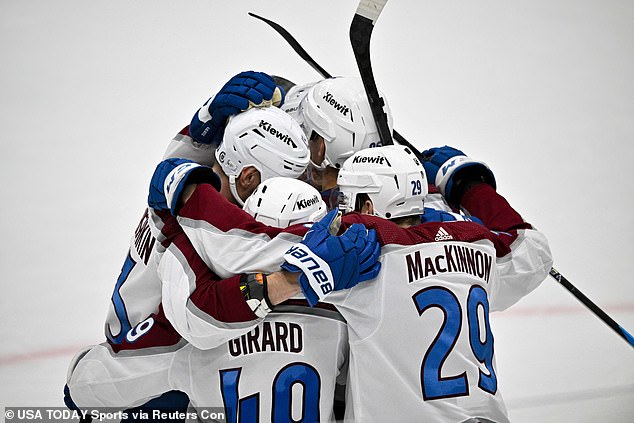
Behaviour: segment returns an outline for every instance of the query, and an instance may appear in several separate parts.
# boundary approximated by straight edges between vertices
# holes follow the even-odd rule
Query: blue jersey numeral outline
[[[121,288],[129,276],[131,272],[137,263],[131,257],[130,253],[128,253],[121,271],[116,283],[111,300],[113,304],[116,315],[120,323],[120,330],[117,335],[113,335],[109,324],[107,327],[107,336],[114,344],[120,344],[123,340],[127,333],[131,329],[131,325],[123,299],[120,292]]]
[[[272,386],[271,423],[285,423],[314,422],[320,420],[320,403],[321,381],[319,374],[315,368],[307,363],[295,362],[287,365],[280,370],[273,379]],[[220,387],[225,409],[226,423],[256,423],[260,421],[259,416],[260,393],[255,393],[243,398],[239,397],[238,387],[242,368],[220,369]],[[292,389],[295,384],[302,384],[302,410],[300,419],[294,419],[292,415]]]
[[[439,308],[443,314],[443,322],[435,338],[426,352],[421,363],[421,388],[424,401],[469,395],[469,387],[466,372],[453,376],[441,377],[441,370],[442,366],[452,351],[460,335],[462,322],[462,308],[458,299],[451,291],[443,287],[434,286],[423,289],[414,294],[412,298],[419,315],[432,308]],[[489,305],[486,291],[477,284],[471,287],[467,301],[467,318],[469,329],[469,342],[475,358],[486,367],[488,374],[479,369],[479,375],[478,388],[493,395],[497,392],[497,379],[493,365],[493,337],[489,321]],[[480,321],[478,310],[480,306],[484,312],[484,341],[481,340]]]

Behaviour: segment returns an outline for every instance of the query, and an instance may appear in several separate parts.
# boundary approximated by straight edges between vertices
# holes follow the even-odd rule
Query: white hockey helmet
[[[428,192],[428,184],[424,168],[413,152],[408,147],[397,145],[392,145],[359,151],[346,160],[338,174],[337,182],[340,192],[340,198],[339,208],[345,212],[354,211],[358,194],[364,193],[368,195],[374,206],[375,215],[389,219],[420,214],[424,213],[424,198]]]
[[[310,158],[306,138],[297,121],[288,114],[276,107],[265,107],[263,108],[252,108],[230,118],[227,124],[222,142],[217,148],[215,152],[216,159],[229,179],[231,191],[237,202],[242,205],[242,201],[237,194],[235,181],[245,166],[254,166],[260,173],[262,182],[272,177],[281,176],[293,178],[299,177],[307,167]]]
[[[282,228],[299,223],[315,222],[323,217],[327,212],[327,208],[318,191],[310,185],[297,179],[281,177],[274,177],[262,182],[258,187],[246,200],[243,209],[253,216],[256,220],[267,225]]]
[[[299,85],[295,85],[289,89],[286,93],[283,104],[280,108],[291,115],[299,122],[298,117],[298,113],[300,104],[308,92],[317,82],[306,83],[308,84]],[[309,136],[310,134],[306,135]]]
[[[289,110],[301,125],[307,137],[310,137],[313,131],[324,138],[326,145],[324,161],[320,164],[312,163],[317,167],[322,169],[328,166],[340,169],[345,160],[357,151],[367,148],[380,146],[381,142],[361,78],[351,77],[337,77],[323,80],[310,87],[302,99],[296,112]],[[388,118],[388,124],[391,133],[393,128],[391,111],[386,101],[384,109]]]

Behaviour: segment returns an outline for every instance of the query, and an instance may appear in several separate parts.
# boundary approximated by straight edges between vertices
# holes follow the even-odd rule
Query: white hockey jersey
[[[199,318],[201,314],[192,313],[192,306],[184,308],[195,285],[187,283],[189,287],[184,288],[182,284],[162,285],[157,266],[163,250],[156,238],[165,239],[160,233],[164,223],[152,211],[146,209],[131,239],[130,246],[114,288],[105,324],[106,339],[115,344],[121,342],[127,332],[149,315],[157,312],[161,299],[166,300],[166,314],[180,333],[200,348],[210,348],[218,344],[217,340],[208,337],[207,326],[209,322]],[[184,216],[178,218],[204,262],[219,276],[225,278],[235,274],[255,272],[272,272],[279,269],[282,254],[292,245],[300,241],[306,228],[293,228],[284,231],[255,228],[251,225],[240,225],[244,220],[239,208],[230,204],[219,194],[211,200],[213,204],[222,201],[224,213],[220,213],[205,221]],[[164,158],[178,157],[192,160],[205,165],[212,165],[214,148],[197,143],[188,135],[188,128],[184,128],[169,144]],[[436,208],[449,209],[439,194],[430,194],[426,200]],[[171,264],[178,265],[177,260],[163,260],[163,273],[172,273]],[[199,329],[207,339],[197,343]],[[224,335],[220,343],[228,338]],[[164,277],[174,278],[170,275]]]
[[[162,296],[162,286],[157,270],[160,246],[151,230],[151,210],[145,209],[130,242],[130,246],[114,288],[105,324],[105,334],[107,339],[114,344],[120,343],[131,329],[149,315],[158,311]],[[216,268],[222,276],[227,277],[231,275],[249,272],[273,270],[279,268],[280,261],[278,256],[274,263],[258,261],[258,257],[262,257],[261,251],[270,239],[267,235],[260,235],[256,241],[249,241],[243,238],[241,231],[229,231],[230,227],[224,226],[223,240],[212,252],[205,256],[211,263],[229,263],[226,269],[222,266]],[[171,140],[163,159],[174,157],[186,158],[208,166],[213,164],[214,148],[194,142],[185,128]],[[285,250],[291,245],[301,240],[302,231],[298,235],[291,233],[280,237],[270,245],[280,244],[279,250]],[[218,201],[227,201],[219,196]]]
[[[552,261],[546,238],[527,223],[489,186],[483,184],[473,188],[464,195],[463,207],[480,217],[487,227],[471,222],[431,222],[404,230],[383,219],[355,214],[344,216],[344,224],[361,223],[377,230],[382,244],[382,271],[376,280],[361,284],[349,291],[332,294],[332,298],[348,322],[351,358],[348,386],[350,398],[347,416],[357,421],[406,421],[417,420],[461,422],[473,418],[504,422],[508,420],[502,397],[497,385],[493,338],[488,321],[490,312],[507,308],[534,289],[547,277]],[[184,207],[179,221],[195,244],[199,243],[196,249],[203,252],[214,245],[209,223],[223,208],[204,208],[205,197],[215,194],[202,188],[195,202]],[[253,225],[253,222],[231,222],[235,226]],[[206,328],[213,333],[213,324]]]
[[[70,369],[67,381],[72,398],[79,408],[86,411],[107,407],[111,410],[122,410],[140,405],[168,391],[177,390],[184,392],[189,396],[190,404],[204,420],[205,412],[223,413],[226,422],[307,421],[314,422],[334,422],[333,402],[336,383],[345,381],[347,360],[347,331],[341,315],[331,307],[310,308],[304,303],[282,305],[279,310],[271,313],[251,330],[213,349],[200,350],[181,339],[159,314],[150,317],[132,331],[136,334],[114,347],[107,343],[96,346],[76,357]]]
[[[169,294],[187,304],[187,309],[193,311],[193,321],[183,323],[191,343],[182,338],[166,318],[170,302],[157,306],[158,312],[144,318],[117,342],[99,345],[76,357],[70,367],[67,381],[72,399],[83,410],[106,407],[122,410],[142,404],[168,391],[177,390],[187,393],[192,405],[198,409],[222,409],[229,421],[278,421],[305,416],[311,420],[327,422],[334,420],[333,409],[336,382],[345,383],[347,359],[347,332],[342,317],[332,305],[323,304],[311,309],[305,300],[289,300],[262,319],[257,319],[246,302],[239,288],[240,275],[221,280],[199,257],[175,218],[164,212],[165,221],[155,250],[164,249],[156,277],[164,282],[163,287]],[[250,215],[223,200],[229,216],[251,219]],[[275,257],[266,257],[278,266],[281,259],[281,252]],[[308,229],[301,224],[294,229],[303,233]],[[232,228],[232,218],[220,219]],[[196,348],[195,344],[205,346],[205,351]],[[260,234],[255,236],[266,240],[267,236]],[[212,187],[212,195],[219,195]]]
[[[105,323],[105,334],[107,339],[114,343],[121,342],[128,331],[151,313],[156,313],[161,300],[161,285],[156,272],[157,264],[156,252],[157,246],[155,237],[151,233],[149,223],[149,211],[145,209],[130,242],[130,246],[114,288]],[[213,162],[214,151],[213,147],[195,142],[188,134],[187,126],[172,139],[167,148],[164,158],[187,158],[202,164],[211,166]]]
[[[348,323],[350,348],[348,391],[351,399],[346,415],[362,422],[397,422],[404,421],[451,422],[479,421],[508,422],[507,412],[498,386],[493,334],[489,322],[489,312],[505,309],[536,288],[547,276],[553,262],[545,236],[526,225],[522,225],[511,213],[512,208],[494,207],[501,215],[494,218],[506,225],[507,233],[491,233],[470,222],[449,222],[431,223],[407,229],[391,228],[383,221],[371,222],[361,219],[368,227],[374,227],[382,239],[382,269],[376,280],[332,295],[328,300],[336,305]],[[468,201],[500,203],[501,198],[485,185]]]
[[[232,331],[234,327],[243,328],[244,324],[227,324],[214,309],[205,309],[201,304],[199,283],[195,274],[182,271],[185,260],[177,250],[177,243],[191,242],[202,262],[201,267],[208,267],[216,274],[223,277],[241,273],[262,272],[269,273],[280,269],[283,254],[294,244],[299,242],[308,229],[305,225],[296,225],[283,229],[270,227],[257,222],[244,211],[225,200],[219,192],[209,185],[199,185],[185,206],[181,207],[177,220],[166,212],[151,211],[151,228],[158,240],[160,255],[159,278],[170,283],[163,283],[162,299],[167,317],[181,335],[200,349],[211,348],[234,335]],[[226,293],[221,296],[225,303],[229,304]],[[242,322],[250,319],[243,315]]]

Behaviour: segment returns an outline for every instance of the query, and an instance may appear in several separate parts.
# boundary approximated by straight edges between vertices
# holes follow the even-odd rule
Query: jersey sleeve
[[[239,274],[261,272],[269,273],[280,269],[283,255],[289,247],[299,241],[308,229],[301,224],[282,229],[267,226],[255,221],[250,215],[228,201],[210,185],[202,184],[197,187],[189,201],[180,209],[178,220],[165,211],[152,211],[152,230],[160,244],[158,250],[158,272],[162,285],[162,301],[167,317],[181,335],[195,346],[202,349],[212,348],[249,330],[261,321],[250,308],[239,290]]]
[[[552,265],[552,256],[546,237],[521,217],[501,195],[488,185],[478,184],[465,193],[461,206],[470,213],[479,217],[482,224],[464,220],[446,221],[430,221],[404,231],[392,223],[379,218],[352,213],[344,217],[343,224],[364,223],[366,227],[376,229],[383,252],[386,245],[392,244],[403,245],[449,241],[492,244],[495,250],[495,271],[497,276],[489,289],[491,311],[498,311],[506,309],[534,290],[547,277]],[[336,296],[330,301],[335,301]]]
[[[295,225],[282,229],[269,226],[259,223],[250,215],[235,205],[230,203],[210,185],[200,184],[188,201],[179,211],[178,222],[193,245],[198,254],[214,273],[224,278],[237,274],[259,272],[271,273],[280,269],[282,255],[293,245],[301,240],[308,229],[305,225]],[[159,232],[163,223],[160,219],[153,219],[154,228],[153,232]]]
[[[513,209],[507,201],[491,187],[486,184],[479,184],[467,191],[462,199],[462,206],[471,213],[478,216],[487,228],[491,230],[491,239],[496,248],[497,260],[498,283],[491,287],[491,311],[497,311],[506,309],[539,286],[548,275],[553,263],[551,251],[546,237],[523,219],[519,213]]]
[[[117,410],[132,408],[142,404],[171,390],[183,388],[177,386],[173,376],[175,360],[178,352],[188,347],[188,343],[183,339],[166,318],[163,310],[160,306],[157,312],[147,316],[128,332],[122,340],[116,343],[109,342],[83,349],[72,359],[67,376],[67,382],[72,400],[81,410],[90,410],[102,407],[110,407]]]
[[[214,162],[214,156],[215,150],[214,146],[196,142],[189,134],[189,126],[187,126],[176,135],[170,142],[164,154],[163,159],[174,158],[183,158],[188,159],[203,165],[212,166]]]
[[[162,282],[162,303],[167,317],[181,335],[194,346],[201,349],[213,348],[248,331],[261,322],[262,318],[256,316],[246,302],[240,290],[240,275],[222,280],[211,271],[198,255],[184,232],[180,232],[170,238],[165,253],[161,256],[158,268],[158,275]]]
[[[141,356],[118,357],[114,356],[108,344],[102,344],[93,347],[81,356],[69,373],[67,381],[71,396],[76,405],[82,410],[89,410],[106,407],[118,410],[123,410],[141,405],[152,399],[172,390],[169,380],[169,369],[172,358],[170,353]]]

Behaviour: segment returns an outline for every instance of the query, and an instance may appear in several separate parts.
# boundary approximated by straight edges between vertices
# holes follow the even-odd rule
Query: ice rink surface
[[[153,1],[5,0],[0,2],[0,130],[1,232],[5,240],[0,244],[0,406],[61,406],[67,364],[81,346],[102,342],[105,312],[131,236],[144,208],[149,178],[169,139],[189,121],[193,112],[232,75],[248,68],[281,75],[300,83],[319,78],[268,26],[247,16],[249,10],[285,25],[324,68],[334,75],[357,75],[347,30],[358,1]],[[634,190],[632,186],[634,149],[634,3],[630,0],[433,1],[393,0],[388,3],[374,30],[371,50],[376,81],[390,102],[397,130],[420,148],[450,144],[490,164],[498,180],[498,189],[520,213],[548,236],[558,270],[625,328],[634,332],[634,293],[631,271],[634,260]],[[500,386],[513,422],[634,422],[634,350],[551,278],[513,308],[492,317]]]

